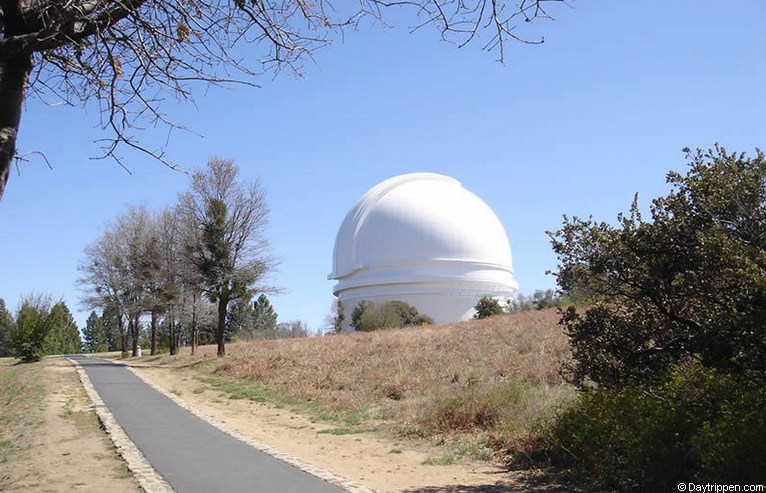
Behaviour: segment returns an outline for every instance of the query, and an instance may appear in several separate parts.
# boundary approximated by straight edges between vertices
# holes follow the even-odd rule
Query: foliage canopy
[[[50,297],[39,295],[30,295],[23,299],[17,313],[9,334],[14,354],[26,362],[36,361],[49,354],[56,354],[79,353],[82,345],[79,332],[71,313],[65,303],[61,301],[51,306]]]
[[[499,301],[495,298],[488,296],[482,296],[474,307],[475,313],[473,317],[475,319],[482,319],[505,313]]]
[[[354,308],[351,312],[351,326],[356,330],[364,332],[381,329],[392,329],[414,325],[428,325],[433,324],[433,319],[424,313],[418,313],[418,309],[408,303],[400,300],[387,301],[384,303],[376,303],[366,300],[361,300]]]
[[[415,325],[427,325],[433,323],[433,319],[429,316],[425,314],[420,314],[415,307],[405,302],[399,300],[395,300],[382,303],[376,303],[365,300],[361,300],[352,311],[351,316],[351,327],[358,331],[372,331],[380,329],[393,328],[397,328]]]
[[[766,381],[766,249],[766,160],[759,150],[753,159],[717,146],[712,150],[691,152],[686,149],[690,167],[687,175],[670,172],[666,178],[672,189],[668,195],[651,201],[651,221],[643,220],[636,197],[629,213],[619,215],[617,227],[603,222],[565,217],[563,228],[549,234],[560,263],[556,279],[564,292],[578,290],[588,293],[594,304],[583,313],[569,307],[562,320],[570,336],[574,356],[570,376],[577,385],[587,385],[590,381],[604,387],[613,387],[629,381],[650,384],[663,378],[674,365],[696,362],[725,373]]]

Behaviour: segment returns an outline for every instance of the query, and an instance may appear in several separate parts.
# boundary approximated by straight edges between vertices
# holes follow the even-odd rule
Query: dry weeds
[[[203,348],[197,356],[161,357],[154,363],[189,367],[233,381],[265,387],[266,394],[312,403],[314,410],[358,426],[391,426],[397,431],[453,444],[460,452],[478,458],[488,458],[493,451],[513,447],[527,440],[538,424],[550,417],[574,392],[559,375],[560,363],[570,355],[567,339],[558,323],[559,316],[555,309],[532,311],[451,325],[337,335],[317,338],[270,340],[234,343],[227,346],[227,359],[216,360],[214,350]],[[244,392],[241,397],[264,399],[260,392]]]

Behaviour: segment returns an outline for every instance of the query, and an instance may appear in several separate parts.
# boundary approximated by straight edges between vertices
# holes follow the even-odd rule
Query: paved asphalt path
[[[130,438],[154,467],[178,493],[292,493],[340,493],[344,490],[260,451],[224,433],[183,409],[148,385],[123,366],[104,360],[74,357],[85,370],[103,401]]]

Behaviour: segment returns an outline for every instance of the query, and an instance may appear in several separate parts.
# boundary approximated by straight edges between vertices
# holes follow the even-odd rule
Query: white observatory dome
[[[384,181],[367,191],[350,210],[341,224],[335,243],[333,258],[333,272],[327,277],[338,281],[332,292],[345,304],[347,324],[352,308],[362,300],[381,302],[399,299],[415,306],[419,312],[431,316],[436,323],[448,323],[469,318],[474,314],[473,307],[482,295],[508,299],[518,288],[513,273],[510,247],[505,230],[495,214],[484,202],[454,179],[444,175],[429,173],[415,173],[397,176]]]

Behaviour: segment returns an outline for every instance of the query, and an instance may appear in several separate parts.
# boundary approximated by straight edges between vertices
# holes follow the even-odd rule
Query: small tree
[[[0,357],[5,357],[13,355],[13,347],[11,339],[11,333],[14,327],[14,322],[13,317],[9,310],[6,308],[5,301],[0,297]]]
[[[50,331],[45,344],[45,354],[65,354],[80,353],[82,350],[82,342],[78,328],[70,311],[64,301],[60,301],[53,306],[46,317],[46,322],[50,327]]]
[[[473,317],[475,319],[482,319],[505,313],[499,301],[495,298],[488,296],[482,296],[474,307],[475,313]]]
[[[361,300],[353,309],[351,313],[351,327],[357,330],[361,330],[361,325],[362,315],[374,304],[367,300]]]
[[[101,315],[100,320],[104,333],[107,351],[123,351],[124,333],[123,326],[119,312],[113,305],[108,304]]]
[[[261,294],[253,304],[253,326],[254,330],[262,332],[273,330],[277,327],[277,321],[278,317],[269,300],[265,294]]]
[[[39,361],[45,355],[46,347],[46,342],[50,335],[52,328],[48,316],[50,309],[50,298],[40,295],[32,295],[23,299],[15,317],[15,323],[10,334],[15,355],[25,362]]]
[[[87,352],[94,353],[107,351],[109,348],[106,333],[102,319],[97,315],[95,311],[92,311],[87,320],[83,332],[83,349]]]
[[[343,331],[343,324],[345,320],[345,305],[341,299],[337,298],[333,301],[331,311],[330,320],[331,328],[337,335]]]

